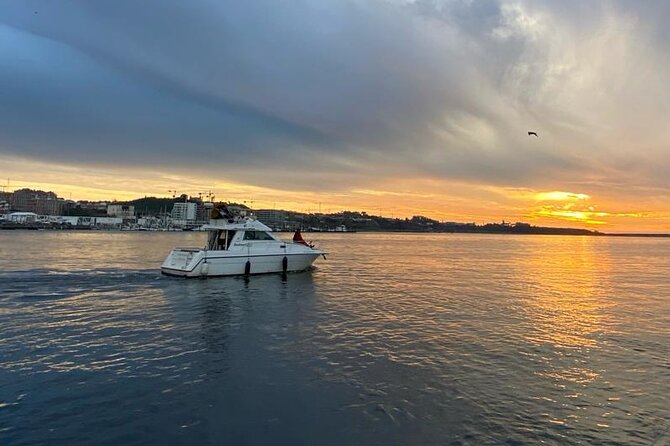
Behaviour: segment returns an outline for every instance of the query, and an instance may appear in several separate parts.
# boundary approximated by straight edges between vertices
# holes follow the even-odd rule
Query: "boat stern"
[[[200,270],[204,254],[204,250],[197,248],[174,248],[161,265],[161,272],[167,275],[185,277],[192,277],[202,275]]]

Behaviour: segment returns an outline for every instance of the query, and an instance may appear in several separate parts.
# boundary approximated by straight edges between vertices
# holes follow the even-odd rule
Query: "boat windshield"
[[[232,240],[236,232],[232,230],[221,230],[217,231],[212,231],[209,233],[207,247],[208,250],[227,250],[230,246]]]
[[[243,239],[246,240],[275,240],[270,234],[264,231],[260,231],[248,230],[249,231],[245,231]]]

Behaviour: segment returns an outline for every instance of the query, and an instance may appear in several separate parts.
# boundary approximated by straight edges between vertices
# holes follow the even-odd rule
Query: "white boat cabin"
[[[272,233],[271,228],[256,220],[248,220],[239,223],[222,220],[211,220],[210,224],[202,226],[202,229],[208,231],[208,236],[206,250],[213,251],[228,251],[237,246],[248,246],[257,242],[273,242],[281,244],[287,243]]]
[[[209,228],[205,228],[209,232],[206,249],[209,250],[221,250],[226,251],[230,249],[230,247],[241,242],[266,241],[274,241],[284,243],[283,241],[277,238],[269,232],[251,229],[238,230],[232,229],[220,229],[214,230]]]

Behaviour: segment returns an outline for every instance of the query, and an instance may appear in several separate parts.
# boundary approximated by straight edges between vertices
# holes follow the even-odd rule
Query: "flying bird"
[[[528,134],[528,136],[532,136],[533,135],[537,137],[539,137],[536,132],[532,131],[529,131]]]

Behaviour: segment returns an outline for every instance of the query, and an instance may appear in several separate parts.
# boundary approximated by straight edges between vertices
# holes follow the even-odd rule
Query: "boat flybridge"
[[[317,258],[326,254],[303,241],[301,237],[297,237],[298,241],[287,242],[277,237],[267,225],[249,217],[243,217],[232,219],[213,219],[201,228],[208,232],[207,244],[206,248],[174,248],[162,264],[161,268],[162,274],[186,277],[204,277],[300,271],[308,269]]]

